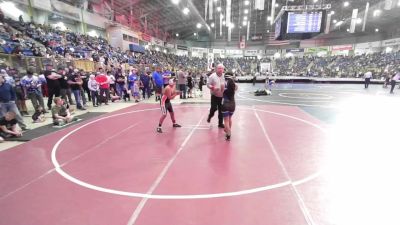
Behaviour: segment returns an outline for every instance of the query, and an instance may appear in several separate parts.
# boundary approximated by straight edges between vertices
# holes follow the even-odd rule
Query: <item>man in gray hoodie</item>
[[[180,99],[186,99],[186,87],[187,79],[186,81],[187,76],[184,70],[182,65],[180,65],[177,74],[177,83],[179,88],[180,94]]]

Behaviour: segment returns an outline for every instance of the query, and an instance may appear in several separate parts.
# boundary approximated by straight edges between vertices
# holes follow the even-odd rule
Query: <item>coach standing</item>
[[[222,100],[223,94],[225,87],[224,68],[223,64],[219,64],[216,69],[216,72],[211,74],[209,78],[207,83],[207,87],[210,89],[211,95],[211,106],[207,121],[209,123],[211,119],[214,115],[215,111],[218,110],[218,127],[220,128],[224,128],[222,112],[221,110],[222,104]]]

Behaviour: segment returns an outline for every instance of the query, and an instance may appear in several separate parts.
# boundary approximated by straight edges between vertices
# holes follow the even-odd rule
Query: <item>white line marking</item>
[[[300,99],[317,100],[329,100],[333,99],[333,96],[324,94],[308,93],[301,93],[295,92],[297,93],[279,93],[278,95],[282,97],[294,99]]]
[[[290,186],[295,195],[298,202],[300,208],[308,224],[311,225],[315,224],[312,217],[301,196],[297,189],[294,185],[292,180],[287,170],[278,153],[268,134],[266,129],[259,116],[256,110],[254,110],[254,112],[259,123],[261,127],[267,141],[270,146],[274,156],[281,168],[284,173],[286,178],[290,181]],[[253,108],[255,109],[254,105]]]
[[[27,183],[20,187],[5,195],[0,198],[0,202],[1,201],[11,195],[21,190],[30,185],[46,176],[54,171],[55,170],[54,168],[48,171],[36,178]]]
[[[203,130],[210,130],[211,128],[212,127],[205,128],[207,127],[197,127],[199,128],[189,127],[184,126],[180,128],[183,129],[188,129]]]
[[[192,137],[196,129],[192,129],[192,130],[184,140],[177,152],[175,154],[169,161],[157,178],[149,189],[146,194],[151,195],[152,195],[154,191],[158,186],[161,182],[161,181],[165,176],[167,172],[174,162],[180,153],[181,153],[191,137]],[[128,222],[127,225],[132,225],[135,223],[141,212],[148,199],[149,198],[143,198],[133,213]],[[196,126],[200,125],[205,116],[203,115],[199,121]]]
[[[96,149],[97,147],[102,145],[106,143],[110,140],[120,135],[130,129],[136,126],[142,122],[140,122],[135,124],[134,124],[120,131],[109,137],[92,147],[78,155],[74,157],[66,162],[62,164],[61,163],[61,167],[63,167],[81,157]]]
[[[291,103],[276,101],[263,100],[251,98],[243,96],[238,93],[237,96],[238,96],[245,99],[255,101],[269,103],[285,105],[298,106],[318,107],[325,108],[335,108],[335,106],[331,105],[313,105],[305,104],[295,103]]]
[[[115,114],[92,121],[87,124],[81,126],[71,131],[63,137],[54,145],[51,158],[57,172],[66,179],[76,184],[89,189],[106,193],[124,196],[133,197],[155,199],[172,199],[176,200],[185,199],[196,199],[219,198],[237,196],[251,194],[265,191],[273,189],[279,188],[290,185],[290,181],[286,181],[279,183],[245,190],[230,192],[207,194],[181,195],[152,195],[141,193],[129,192],[110,189],[93,185],[82,181],[70,175],[63,171],[59,164],[57,160],[56,155],[59,145],[69,136],[75,132],[93,123],[106,119],[127,114],[150,111],[159,110],[161,109],[157,108],[150,108],[152,109],[147,109],[127,112]],[[318,125],[308,121],[289,115],[266,110],[252,108],[239,106],[238,109],[247,110],[255,110],[255,111],[267,113],[284,117],[299,121],[305,123],[318,129],[323,132],[326,132],[325,129]],[[316,173],[302,179],[299,181],[293,181],[298,185],[307,182],[318,177],[321,173]],[[177,108],[208,108],[208,106],[181,106]]]

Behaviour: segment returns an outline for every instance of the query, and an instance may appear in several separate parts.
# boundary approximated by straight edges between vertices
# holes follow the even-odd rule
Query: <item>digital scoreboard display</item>
[[[318,11],[314,12],[288,12],[287,23],[287,33],[289,34],[310,33],[319,33],[321,30],[322,23],[323,17],[323,12],[321,11]]]

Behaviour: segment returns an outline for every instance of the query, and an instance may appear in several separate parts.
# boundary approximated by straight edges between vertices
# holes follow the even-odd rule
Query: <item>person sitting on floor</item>
[[[52,109],[53,124],[57,126],[62,126],[66,124],[77,120],[77,118],[71,115],[70,111],[65,106],[62,98],[58,97],[57,96],[54,100],[55,105]]]
[[[35,112],[32,116],[32,119],[34,123],[38,123],[46,121],[45,120],[44,111],[42,107],[39,104],[35,110]]]
[[[4,138],[21,137],[22,135],[22,133],[20,129],[17,124],[16,115],[14,112],[10,111],[3,115],[5,116],[0,118],[0,142],[4,141]]]

